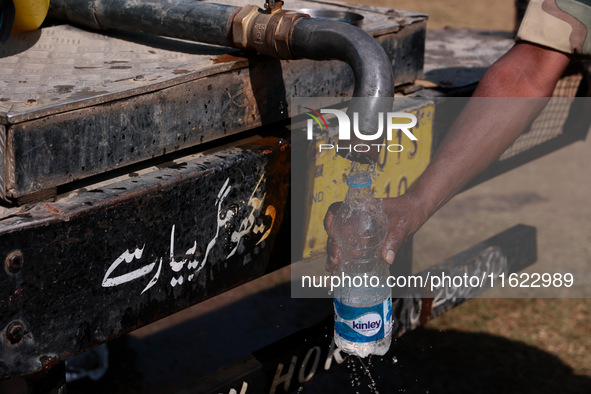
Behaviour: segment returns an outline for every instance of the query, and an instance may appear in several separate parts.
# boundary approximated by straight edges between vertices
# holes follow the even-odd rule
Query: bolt
[[[18,273],[21,269],[23,265],[24,260],[23,257],[22,252],[18,250],[12,252],[6,257],[5,261],[6,269],[11,273]]]
[[[25,332],[25,327],[21,321],[14,321],[9,324],[6,330],[6,337],[9,342],[14,345],[18,343],[23,339]]]

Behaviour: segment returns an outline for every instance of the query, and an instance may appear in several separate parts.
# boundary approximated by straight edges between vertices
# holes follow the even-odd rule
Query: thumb
[[[393,233],[389,232],[387,235],[382,247],[381,255],[383,260],[387,262],[388,264],[392,264],[395,258],[397,252],[403,244],[404,240],[403,238]]]

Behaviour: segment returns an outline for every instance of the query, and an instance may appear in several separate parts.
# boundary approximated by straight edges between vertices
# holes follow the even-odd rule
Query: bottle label
[[[370,307],[355,307],[346,305],[334,298],[335,318],[335,332],[342,338],[349,341],[359,343],[364,343],[378,341],[391,334],[392,328],[392,318],[391,301],[388,297],[385,301]]]

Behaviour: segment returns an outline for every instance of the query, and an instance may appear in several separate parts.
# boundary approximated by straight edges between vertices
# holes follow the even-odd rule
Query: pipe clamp
[[[231,36],[233,44],[240,49],[251,50],[280,59],[293,59],[289,47],[289,42],[293,28],[296,21],[302,18],[309,17],[309,15],[293,11],[287,11],[276,7],[270,14],[253,5],[247,5],[239,10],[234,16],[231,25]]]

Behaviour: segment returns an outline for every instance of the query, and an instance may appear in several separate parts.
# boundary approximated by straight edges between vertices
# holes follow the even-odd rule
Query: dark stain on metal
[[[12,252],[7,256],[5,260],[5,264],[7,271],[13,274],[18,273],[21,269],[24,263],[24,259],[21,250],[17,250]]]
[[[129,69],[133,67],[131,66],[112,66],[108,68],[112,69]]]
[[[109,93],[108,91],[91,90],[88,86],[84,88],[78,89],[72,91],[68,98],[73,100],[82,99],[95,96],[98,95]]]
[[[45,371],[49,371],[53,366],[59,362],[58,358],[54,356],[40,356],[39,359],[42,365],[42,370]]]
[[[155,166],[159,169],[163,169],[168,168],[179,170],[186,169],[187,167],[187,163],[185,162],[178,163],[174,161],[169,161]]]
[[[14,321],[9,324],[6,330],[5,335],[6,339],[10,344],[15,345],[22,341],[25,333],[25,329],[24,324],[20,321]]]
[[[214,60],[213,58],[214,64],[224,63],[235,62],[247,62],[248,60],[247,58],[243,57],[236,56],[229,54],[223,54],[219,56],[217,56]]]
[[[423,298],[422,301],[422,306],[420,318],[420,324],[423,325],[427,324],[431,319],[432,306],[434,299],[435,298]]]
[[[73,85],[55,85],[54,88],[54,90],[55,88],[57,93],[71,93],[75,86]]]
[[[184,74],[190,72],[189,70],[181,69],[176,69],[172,71],[174,75]]]
[[[56,214],[60,214],[61,212],[62,211],[58,208],[50,204],[44,202],[43,205],[44,208],[49,212]]]
[[[176,162],[172,161],[166,161],[168,162],[161,163],[156,165],[155,167],[159,169],[163,169],[172,167],[176,165]]]

